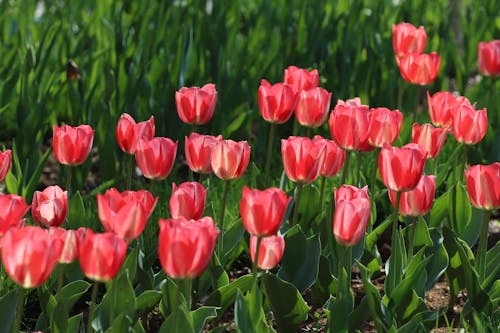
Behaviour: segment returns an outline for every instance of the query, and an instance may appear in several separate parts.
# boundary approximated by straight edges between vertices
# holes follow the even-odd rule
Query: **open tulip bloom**
[[[214,84],[210,83],[201,87],[182,87],[175,95],[175,100],[178,114],[181,120],[186,124],[199,125],[203,125],[209,122],[213,115],[217,101],[217,92]]]
[[[306,69],[295,67],[297,66],[288,66],[284,71],[284,83],[292,87],[296,93],[303,90],[307,90],[312,89],[318,87],[319,83],[319,74],[317,68],[310,71]]]
[[[410,23],[402,22],[392,26],[393,38],[393,46],[396,56],[400,57],[404,55],[404,54],[413,53],[419,54],[423,52],[425,48],[427,37],[425,30],[423,26],[417,28]]]

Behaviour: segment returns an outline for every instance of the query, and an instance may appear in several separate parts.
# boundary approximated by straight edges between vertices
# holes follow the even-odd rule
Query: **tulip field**
[[[314,1],[286,0],[220,1],[216,0],[136,1],[91,0],[87,1],[0,0],[0,333],[39,332],[283,333],[307,332],[500,332],[500,2],[495,0],[377,1],[362,0]]]

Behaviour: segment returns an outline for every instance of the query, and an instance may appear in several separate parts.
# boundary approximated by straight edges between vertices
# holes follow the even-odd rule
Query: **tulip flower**
[[[79,253],[79,260],[81,268],[85,275],[90,279],[95,281],[104,282],[110,281],[114,278],[120,269],[126,256],[127,246],[126,242],[118,235],[109,232],[98,234],[93,233],[89,228],[84,237],[81,239]]]
[[[448,131],[448,128],[435,128],[430,124],[424,124],[421,126],[414,122],[412,130],[412,143],[418,144],[426,153],[426,158],[431,159],[435,158],[439,153],[444,145]]]
[[[134,200],[132,201],[137,201],[141,204],[145,211],[147,218],[149,218],[157,204],[158,198],[153,197],[152,193],[146,190],[139,190],[137,191],[125,191],[121,193],[122,198],[127,201]],[[115,191],[117,190],[111,189]]]
[[[65,229],[57,227],[52,227],[48,229],[49,235],[53,238],[57,238],[63,241],[63,247],[60,255],[58,259],[58,263],[66,264],[70,263],[74,261],[78,258],[80,242],[86,232],[87,229],[83,228],[79,228],[78,230],[69,229]]]
[[[430,211],[434,198],[436,177],[425,175],[421,177],[419,182],[415,188],[409,191],[403,192],[402,191],[399,206],[399,214],[406,216],[422,216],[426,214]],[[395,209],[397,192],[389,190],[388,192],[391,203]]]
[[[89,125],[81,125],[77,127],[72,127],[68,125],[64,125],[60,127],[53,125],[53,136],[52,147],[56,158],[59,163],[67,165],[81,165],[87,158],[93,145],[94,131]]]
[[[173,167],[177,150],[178,143],[171,140],[171,139],[163,137],[156,137],[150,140],[142,139],[138,141],[135,154],[136,162],[141,171],[146,178],[158,180],[159,179],[165,179],[170,173]]]
[[[368,132],[368,143],[373,146],[381,148],[385,143],[391,144],[395,141],[399,134],[402,124],[403,117],[401,112],[398,110],[391,110],[383,107],[379,108],[370,109],[368,116],[369,127]]]
[[[261,237],[275,234],[278,230],[285,215],[288,206],[292,198],[287,196],[283,190],[276,188],[269,188],[264,190],[250,189],[244,185],[242,196],[240,203],[240,214],[243,225],[249,234]]]
[[[457,104],[457,100],[454,95],[448,92],[437,92],[431,97],[427,91],[427,97],[429,108],[429,112],[431,120],[434,125],[438,127],[451,127],[453,119],[452,118],[452,113],[455,108]]]
[[[408,53],[414,53],[419,54],[423,52],[426,44],[427,36],[423,26],[417,28],[413,25],[409,23],[403,22],[392,26],[393,36],[393,47],[395,52],[398,57]]]
[[[51,237],[46,230],[32,226],[21,228],[10,228],[0,240],[1,253],[3,264],[7,273],[11,279],[24,288],[34,288],[43,284],[49,277],[60,256],[63,246],[63,241],[59,239]]]
[[[284,70],[284,83],[292,87],[295,94],[303,90],[307,90],[312,89],[318,87],[319,83],[319,75],[316,69],[309,71],[306,69],[299,68],[295,66],[290,66]]]
[[[386,145],[381,149],[378,160],[378,165],[380,174],[385,185],[390,190],[398,192],[409,191],[416,187],[422,175],[425,166],[426,158],[426,154],[418,144],[411,143],[399,148]]]
[[[281,147],[284,170],[290,180],[300,183],[307,183],[314,182],[320,174],[324,163],[326,147],[322,142],[303,137],[292,136],[287,139],[281,139]]]
[[[209,83],[200,88],[198,87],[190,87],[192,88],[183,87],[178,91],[176,92],[175,97],[177,112],[182,121],[187,124],[200,125],[206,124],[212,118],[217,101],[217,92],[214,84]]]
[[[208,135],[202,135],[194,132],[189,135],[189,137],[185,137],[185,157],[188,165],[191,170],[195,172],[207,174],[213,172],[211,164],[211,154],[212,150],[218,142],[222,141],[222,136],[218,135],[217,137]]]
[[[452,125],[452,132],[456,140],[461,143],[470,145],[475,144],[481,141],[485,135],[488,125],[487,112],[486,108],[479,110],[475,110],[475,104],[471,105],[469,101],[465,97],[457,98],[457,104],[452,113],[453,124]]]
[[[337,242],[348,247],[353,246],[358,243],[364,234],[370,219],[370,200],[368,196],[368,189],[365,185],[364,189],[359,189],[353,186],[342,185],[338,190],[335,190],[335,209],[333,221],[333,233]]]
[[[63,191],[58,185],[54,185],[45,188],[42,192],[38,191],[35,191],[33,198],[31,209],[34,221],[38,224],[42,224],[47,227],[59,227],[64,221],[66,217],[68,208],[68,195],[67,191]]]
[[[436,78],[440,67],[441,58],[435,51],[430,54],[423,54],[409,53],[397,58],[397,63],[403,78],[410,83],[420,85],[427,85],[433,82]]]
[[[296,95],[291,86],[289,86],[283,83],[279,83],[272,85],[266,80],[263,79],[258,90],[258,101],[260,113],[264,119],[268,122],[279,124],[284,123],[290,119],[296,104]]]
[[[489,165],[474,165],[465,170],[466,184],[470,200],[473,206],[480,209],[487,210],[500,209],[500,163],[496,162]]]
[[[30,208],[22,197],[14,194],[0,194],[0,238],[9,228],[13,227],[18,228],[22,226],[24,222],[22,218]]]
[[[191,219],[195,220],[201,218],[204,211],[207,191],[199,182],[184,182],[177,187],[175,183],[172,184],[172,193],[169,202],[170,215],[174,218],[184,217],[189,220]]]
[[[320,174],[324,177],[332,177],[338,173],[342,167],[345,157],[345,151],[340,148],[333,140],[324,139],[323,137],[316,135],[313,139],[314,142],[319,143],[323,143],[325,146],[325,157],[323,165],[321,169]]]
[[[165,272],[171,277],[177,279],[190,279],[200,276],[206,268],[211,259],[219,232],[216,228],[212,218],[210,217],[204,217],[197,220],[188,220],[181,217],[176,219],[160,219],[159,246],[158,250],[160,262]]]
[[[4,180],[10,168],[12,160],[12,151],[8,149],[3,152],[0,152],[0,181]]]
[[[328,123],[333,140],[343,149],[349,151],[359,150],[363,142],[367,139],[369,126],[368,115],[368,106],[362,105],[359,98],[355,98],[345,102],[341,100],[339,100],[330,115]]]
[[[299,92],[297,102],[295,109],[295,115],[298,122],[303,126],[314,128],[321,126],[324,122],[328,113],[332,94],[322,88],[317,87],[307,90],[303,90]]]
[[[480,69],[484,76],[496,76],[500,75],[500,40],[493,40],[488,42],[480,42],[478,45],[478,57]]]
[[[137,142],[141,139],[151,140],[154,137],[155,131],[154,117],[152,115],[149,120],[137,123],[135,121],[129,114],[123,113],[120,118],[116,130],[116,136],[120,149],[125,152],[129,154],[134,154],[136,149]]]
[[[251,148],[246,141],[236,142],[232,140],[222,140],[216,144],[211,153],[211,166],[216,176],[222,179],[227,180],[239,178],[241,177],[247,168],[250,157]]]
[[[273,235],[261,238],[261,240],[258,255],[258,266],[260,269],[267,270],[273,269],[275,267],[279,264],[283,256],[285,248],[285,241],[283,235]],[[255,262],[257,243],[258,245],[258,237],[254,235],[251,235],[250,240],[250,254],[252,262]]]

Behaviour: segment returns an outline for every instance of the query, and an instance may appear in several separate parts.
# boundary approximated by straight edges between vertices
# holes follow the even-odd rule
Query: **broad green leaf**
[[[390,296],[401,281],[406,264],[406,251],[404,241],[400,231],[398,230],[395,238],[396,244],[392,244],[391,255],[385,265],[386,273],[386,278],[384,286],[386,295]]]
[[[343,281],[345,286],[337,286],[337,296],[334,301],[335,302],[330,302],[330,310],[329,329],[331,333],[338,332],[347,332],[348,328],[348,319],[350,314],[353,309],[354,301],[354,296],[350,287],[350,279],[348,279],[347,273],[344,267],[340,273],[341,275],[338,280],[339,284]]]
[[[131,320],[124,312],[113,317],[113,320],[108,330],[106,330],[106,333],[122,333],[131,332],[132,321]]]
[[[229,306],[234,303],[238,291],[247,291],[251,289],[254,279],[252,275],[246,275],[241,277],[227,285],[220,288],[211,293],[205,303],[206,305],[213,306],[219,306],[222,310],[219,315],[223,314]]]
[[[300,216],[299,220],[302,226],[308,226],[303,229],[308,233],[309,233],[312,221],[318,213],[318,207],[319,203],[320,195],[319,189],[311,183],[312,184],[306,184],[303,186],[299,205],[299,212]]]
[[[13,290],[8,293],[0,297],[0,332],[9,332],[14,322],[16,314],[17,296],[17,290]]]
[[[471,222],[472,212],[471,205],[464,185],[459,182],[457,182],[454,186],[450,188],[451,193],[448,210],[449,210],[451,224],[452,228],[457,234],[460,238],[464,239],[467,231],[467,225]]]
[[[229,261],[231,252],[239,243],[245,233],[245,228],[244,230],[243,224],[238,221],[235,223],[233,223],[229,229],[224,231],[223,238],[224,238],[223,245],[223,251],[222,262],[221,260],[223,266]]]
[[[85,214],[85,205],[82,196],[78,190],[74,195],[69,198],[68,203],[68,215],[67,219],[69,224],[74,228],[81,227],[87,227],[84,223],[86,221]]]
[[[234,310],[235,322],[238,332],[245,333],[264,332],[271,332],[266,322],[266,319],[263,311],[260,293],[256,284],[252,290],[247,292],[247,294],[243,296],[238,289],[236,299],[234,306]]]
[[[63,302],[65,310],[69,313],[74,305],[81,297],[83,295],[87,292],[91,285],[91,284],[86,281],[82,280],[78,280],[69,283],[62,287],[60,291],[56,295],[56,300]]]
[[[67,330],[68,333],[79,333],[80,329],[80,327],[83,317],[83,313],[80,313],[68,319],[68,323]]]
[[[194,332],[197,333],[202,333],[203,330],[207,321],[208,320],[213,319],[217,317],[217,311],[218,307],[207,306],[203,306],[193,311],[191,311],[191,315],[193,323]]]
[[[415,231],[414,246],[416,247],[425,246],[430,247],[433,245],[432,240],[430,236],[428,227],[425,220],[421,217],[419,217],[417,221],[415,223]],[[411,226],[410,226],[405,229],[408,233],[411,227]]]
[[[159,302],[163,294],[159,291],[153,290],[146,290],[137,297],[136,302],[137,315],[144,314],[146,314],[151,310],[153,309],[155,305]]]
[[[445,248],[443,244],[443,236],[434,228],[430,228],[430,235],[432,239],[433,246],[426,249],[426,256],[432,255],[431,259],[426,267],[427,275],[427,279],[425,287],[425,290],[430,290],[440,278],[445,271],[448,266],[449,258]]]
[[[47,149],[38,163],[34,171],[25,187],[22,190],[22,195],[28,203],[32,200],[33,194],[40,180],[40,176],[42,172],[46,162],[51,152],[51,149]]]
[[[445,220],[449,219],[449,209],[450,193],[446,192],[441,196],[439,198],[435,199],[432,207],[430,213],[430,220],[429,227],[439,227],[443,225]]]
[[[169,315],[160,328],[159,333],[194,333],[193,321],[190,314],[186,308],[184,304],[179,304],[175,309],[172,314]]]
[[[370,251],[375,248],[375,246],[381,236],[385,231],[385,230],[391,226],[392,222],[392,216],[387,217],[385,220],[366,236],[365,247],[368,251]]]
[[[429,332],[435,324],[437,318],[441,317],[444,310],[445,309],[441,309],[437,311],[424,311],[417,314],[413,315],[410,321],[408,321],[405,325],[401,326],[398,330],[399,333]],[[422,330],[417,330],[418,325],[423,325]]]

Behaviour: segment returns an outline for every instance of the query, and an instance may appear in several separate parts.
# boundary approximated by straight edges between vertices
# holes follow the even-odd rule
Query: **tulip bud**
[[[184,182],[177,187],[175,183],[172,184],[173,190],[169,202],[169,207],[172,218],[176,218],[183,217],[189,220],[191,219],[195,220],[201,218],[204,211],[207,191],[199,182]]]
[[[81,125],[77,127],[73,127],[66,125],[59,127],[55,125],[53,127],[53,140],[52,145],[55,157],[59,163],[67,165],[81,165],[87,158],[93,145],[94,131],[89,125]]]
[[[285,248],[285,244],[284,237],[280,235],[272,235],[267,237],[262,237],[260,245],[258,262],[257,264],[260,269],[267,270],[273,269],[275,267],[279,264],[283,256]],[[250,240],[250,253],[252,262],[255,262],[256,251],[258,240],[258,236],[251,235]]]
[[[500,163],[496,162],[489,165],[474,165],[465,170],[466,184],[470,200],[473,206],[480,209],[491,210],[500,208]]]
[[[220,178],[226,180],[240,178],[246,170],[249,162],[250,156],[251,148],[246,141],[236,142],[232,140],[222,140],[216,144],[211,153],[211,165],[215,175]]]
[[[178,91],[176,92],[175,97],[177,111],[180,118],[185,124],[202,125],[208,123],[213,115],[217,101],[217,92],[214,84],[209,83],[200,88],[198,87],[183,87]]]
[[[294,182],[309,183],[315,181],[320,174],[324,163],[326,147],[322,141],[314,141],[308,138],[292,136],[285,140],[281,139],[281,147],[284,170],[288,178]]]
[[[188,165],[191,170],[195,172],[208,174],[213,172],[211,164],[211,153],[216,144],[222,140],[221,134],[216,137],[208,135],[202,135],[192,132],[189,137],[185,137],[185,157]]]
[[[42,224],[47,227],[58,227],[63,223],[66,217],[68,208],[68,195],[67,191],[63,191],[59,186],[55,185],[44,188],[43,192],[35,191],[32,203],[32,215],[35,222],[39,224]]]
[[[172,139],[161,137],[154,137],[153,139],[149,140],[142,139],[138,141],[135,154],[135,160],[142,173],[146,178],[158,180],[167,178],[173,167],[176,155],[178,143],[171,140]]]

